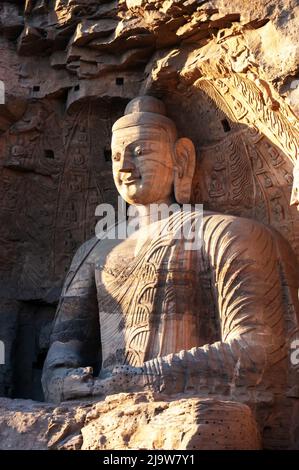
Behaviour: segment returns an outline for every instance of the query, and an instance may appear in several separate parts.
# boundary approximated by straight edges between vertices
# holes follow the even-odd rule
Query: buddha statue
[[[44,367],[42,380],[46,400],[53,402],[89,397],[102,397],[115,393],[148,390],[161,395],[188,394],[205,397],[224,397],[241,402],[254,403],[273,400],[287,388],[289,342],[298,329],[298,272],[294,254],[284,238],[271,228],[254,220],[207,211],[189,210],[176,210],[153,221],[150,214],[153,204],[169,207],[174,203],[183,208],[190,200],[196,157],[194,145],[188,138],[179,138],[175,125],[166,115],[163,103],[155,98],[143,95],[131,101],[120,119],[113,125],[112,154],[114,181],[121,197],[139,212],[139,229],[125,239],[95,238],[87,242],[77,251],[65,281],[51,337],[51,344]],[[174,230],[185,226],[201,227],[201,242],[196,248],[188,246],[184,237],[174,237]]]

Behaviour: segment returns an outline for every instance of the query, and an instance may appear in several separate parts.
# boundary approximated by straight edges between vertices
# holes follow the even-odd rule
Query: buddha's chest
[[[133,243],[129,240],[116,246],[105,258],[105,262],[97,265],[96,276],[102,343],[102,350],[105,367],[115,363],[117,356],[121,361],[126,361],[131,364],[141,363],[146,358],[204,344],[206,338],[210,336],[210,325],[214,309],[211,297],[211,289],[209,272],[201,262],[198,253],[181,249],[178,244],[152,243],[136,254]]]
[[[122,317],[122,323],[129,326],[145,320],[151,323],[159,323],[163,315],[179,316],[188,313],[194,316],[200,305],[202,310],[207,303],[211,304],[211,299],[207,299],[207,294],[211,289],[210,273],[198,253],[178,248],[177,243],[170,246],[163,243],[145,246],[143,251],[135,252],[136,242],[131,240],[127,240],[114,247],[96,267],[96,281],[98,293],[99,308],[100,312],[118,312]]]

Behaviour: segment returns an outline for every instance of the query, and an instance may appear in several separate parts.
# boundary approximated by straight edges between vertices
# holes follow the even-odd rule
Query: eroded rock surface
[[[122,394],[112,396],[101,402],[79,403],[64,403],[57,407],[30,401],[0,399],[0,450],[16,449],[21,450],[32,449],[36,450],[57,449],[61,450],[160,449],[176,450],[191,449],[260,449],[261,441],[252,415],[248,406],[230,402],[193,398],[178,398],[171,401],[152,401],[152,396],[147,394]]]

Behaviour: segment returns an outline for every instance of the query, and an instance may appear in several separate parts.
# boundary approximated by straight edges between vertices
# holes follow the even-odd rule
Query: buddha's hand
[[[156,392],[171,395],[182,393],[186,391],[188,384],[188,370],[177,366],[177,364],[171,365],[169,360],[173,356],[171,355],[164,358],[157,357],[144,363],[145,374],[147,382],[147,387]]]
[[[63,400],[70,400],[90,396],[92,395],[93,385],[94,384],[93,371],[92,367],[86,367],[84,368],[70,369],[67,371],[63,381],[63,387],[62,394]]]
[[[147,388],[147,383],[146,378],[144,374],[144,369],[141,367],[134,367],[125,365],[123,366],[116,366],[108,377],[103,379],[98,378],[94,380],[93,393],[94,396],[103,396],[120,393],[132,392],[136,392],[141,391]]]

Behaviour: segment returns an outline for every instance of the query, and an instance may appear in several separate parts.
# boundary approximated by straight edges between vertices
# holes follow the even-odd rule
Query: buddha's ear
[[[185,204],[190,202],[191,194],[192,180],[194,175],[195,169],[195,165],[196,155],[195,148],[193,143],[190,139],[186,138],[181,138],[175,143],[174,150],[174,185],[175,197],[176,201],[180,204]]]

